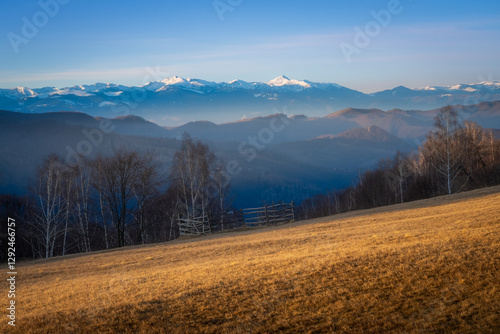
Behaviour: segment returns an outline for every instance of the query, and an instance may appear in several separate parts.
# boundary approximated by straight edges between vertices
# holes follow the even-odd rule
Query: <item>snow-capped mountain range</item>
[[[103,93],[109,96],[117,96],[124,92],[136,89],[143,89],[149,91],[158,92],[165,91],[174,86],[192,90],[197,92],[204,93],[216,90],[223,90],[227,91],[244,89],[245,90],[282,91],[300,91],[312,88],[322,89],[335,88],[343,88],[337,84],[331,83],[317,83],[305,80],[304,81],[286,78],[286,76],[280,76],[268,82],[248,82],[240,80],[235,80],[228,82],[217,83],[217,82],[174,76],[160,81],[150,82],[142,86],[133,86],[129,87],[110,83],[98,83],[91,85],[80,85],[62,88],[50,87],[36,88],[18,87],[10,89],[0,89],[0,95],[13,99],[17,99],[31,97],[46,98],[50,96],[59,95],[91,96],[96,94]]]
[[[193,120],[209,120],[215,122],[233,121],[248,116],[266,115],[286,109],[288,113],[318,116],[349,107],[359,108],[406,109],[429,109],[438,108],[448,104],[474,104],[479,102],[500,100],[500,81],[488,81],[472,84],[460,84],[446,87],[434,86],[412,89],[401,86],[371,94],[367,94],[332,83],[319,83],[306,80],[289,79],[285,76],[281,76],[267,82],[248,82],[240,80],[219,83],[200,79],[183,78],[175,76],[160,81],[150,82],[142,86],[129,86],[107,83],[100,83],[61,88],[52,87],[34,88],[20,87],[9,89],[0,89],[0,109],[27,112],[70,111],[80,111],[95,116],[114,117],[127,114],[135,114],[163,125],[176,125]]]

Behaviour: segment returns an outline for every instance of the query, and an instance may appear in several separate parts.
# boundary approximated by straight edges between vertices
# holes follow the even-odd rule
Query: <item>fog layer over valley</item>
[[[110,119],[74,112],[30,114],[0,110],[0,133],[2,161],[0,165],[0,192],[24,194],[35,179],[36,168],[50,153],[56,153],[70,163],[79,154],[94,158],[99,152],[106,155],[121,147],[141,151],[153,151],[167,176],[175,151],[180,148],[180,138],[184,132],[209,145],[226,164],[227,177],[232,189],[233,204],[237,207],[245,207],[278,201],[299,201],[332,188],[341,189],[353,184],[361,171],[372,168],[381,159],[391,158],[398,150],[408,152],[416,149],[425,140],[425,136],[433,127],[437,109],[425,111],[395,109],[388,111],[377,109],[359,109],[349,108],[320,117],[293,116],[281,113],[264,117],[250,118],[230,123],[218,124],[205,121],[191,122],[175,128],[162,127],[139,116],[126,116]],[[453,106],[463,120],[474,121],[485,128],[500,129],[500,101],[466,106]]]

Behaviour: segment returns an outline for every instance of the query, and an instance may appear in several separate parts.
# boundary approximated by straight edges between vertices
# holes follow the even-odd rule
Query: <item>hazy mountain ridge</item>
[[[331,138],[330,139],[336,138],[353,139],[361,141],[365,141],[380,142],[400,141],[400,139],[377,126],[373,125],[366,128],[354,128],[346,131],[337,135],[327,135],[319,136],[317,139]]]
[[[11,89],[0,89],[0,109],[34,113],[54,111],[81,111],[94,116],[104,116],[110,118],[126,114],[136,114],[162,125],[175,125],[186,123],[191,120],[204,119],[219,123],[241,118],[245,115],[266,115],[286,109],[290,114],[306,114],[312,116],[321,116],[343,108],[416,109],[434,109],[449,104],[472,104],[482,101],[491,101],[500,100],[500,82],[489,81],[473,84],[463,84],[444,87],[437,86],[412,89],[401,86],[371,94],[367,94],[332,83],[319,83],[306,80],[297,80],[281,76],[267,82],[247,82],[240,80],[219,83],[198,79],[174,77],[148,83],[142,86],[126,86],[114,84],[100,83],[61,88],[50,87],[36,88],[18,87]]]
[[[254,118],[236,122],[219,124],[219,125],[209,122],[191,122],[175,128],[169,129],[174,136],[180,136],[184,131],[199,139],[208,140],[244,140],[249,136],[256,136],[260,130],[269,127],[272,119],[276,118],[279,124],[286,124],[284,130],[274,135],[272,143],[306,140],[322,136],[336,135],[354,128],[367,128],[371,126],[376,126],[399,138],[412,141],[417,138],[425,136],[434,126],[434,118],[440,109],[426,110],[408,110],[394,109],[387,111],[372,109],[347,108],[321,117],[291,116],[280,114]],[[484,102],[474,105],[468,106],[457,105],[453,106],[459,113],[462,120],[474,121],[486,128],[500,128],[500,101]]]
[[[36,168],[51,152],[67,157],[69,147],[75,151],[80,142],[90,140],[84,133],[100,127],[102,121],[107,122],[112,133],[103,134],[101,143],[92,146],[90,157],[100,153],[107,154],[121,145],[131,149],[155,151],[163,170],[167,173],[174,153],[180,146],[179,139],[185,131],[214,148],[217,155],[227,161],[236,161],[241,168],[241,173],[230,178],[237,206],[255,205],[278,200],[294,200],[298,202],[317,193],[333,187],[339,189],[351,184],[361,169],[371,168],[380,159],[392,157],[397,150],[410,151],[416,148],[433,126],[433,118],[438,110],[401,110],[357,109],[351,108],[321,117],[291,116],[281,114],[251,118],[236,122],[219,124],[206,121],[191,122],[179,127],[167,129],[144,119],[140,116],[121,116],[109,119],[91,116],[77,112],[55,112],[39,114],[0,111],[0,134],[2,161],[0,165],[0,192],[24,192],[34,177]],[[455,106],[463,119],[478,121],[483,127],[500,129],[500,100],[469,106]],[[255,149],[255,159],[249,159],[240,149]],[[271,128],[273,137],[264,142],[259,138],[267,138]],[[252,144],[252,138],[258,142]]]

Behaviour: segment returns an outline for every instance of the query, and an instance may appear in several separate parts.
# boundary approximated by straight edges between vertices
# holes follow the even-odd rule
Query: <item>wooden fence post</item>
[[[240,207],[241,218],[242,224],[242,228],[246,227],[245,226],[244,217],[243,211]]]
[[[269,225],[268,212],[268,208],[266,203],[265,208],[265,213],[266,225]]]

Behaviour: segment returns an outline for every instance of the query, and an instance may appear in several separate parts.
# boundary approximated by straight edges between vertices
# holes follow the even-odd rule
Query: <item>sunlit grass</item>
[[[176,333],[195,332],[211,333],[276,332],[380,332],[500,332],[500,186],[458,195],[363,211],[259,230],[223,234],[153,245],[29,262],[18,266],[17,324],[14,333],[85,333],[108,332]],[[12,331],[5,318],[0,325],[0,332]],[[2,297],[2,310],[7,305]]]

